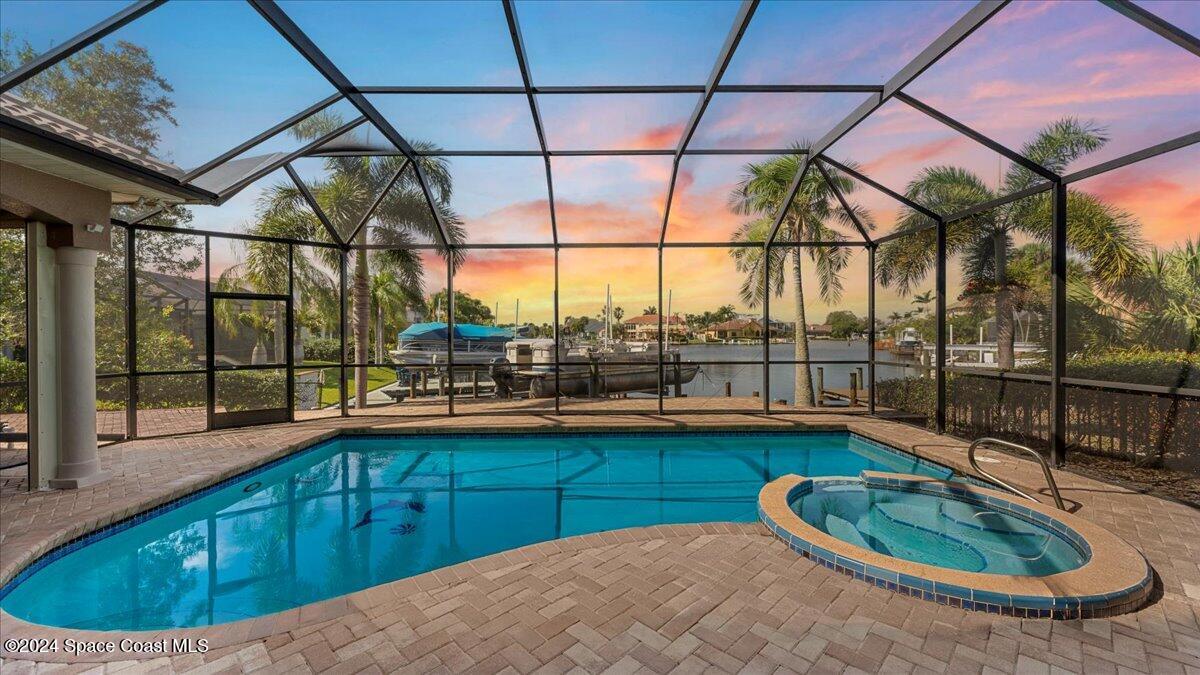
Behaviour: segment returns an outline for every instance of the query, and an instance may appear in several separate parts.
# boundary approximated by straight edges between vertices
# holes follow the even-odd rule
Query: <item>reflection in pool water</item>
[[[946,477],[950,473],[844,433],[724,434],[482,436],[470,437],[348,437],[335,440],[63,556],[16,585],[0,603],[10,614],[35,623],[93,629],[151,629],[220,623],[277,612],[500,551],[555,538],[633,526],[718,521],[756,522],[758,492],[764,483],[790,472],[808,476],[854,475],[866,469]]]

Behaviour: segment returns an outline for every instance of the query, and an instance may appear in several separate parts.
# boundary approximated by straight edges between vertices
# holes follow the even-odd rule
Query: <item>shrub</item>
[[[287,406],[287,389],[286,374],[281,370],[258,370],[256,371],[237,371],[218,374],[217,395],[218,403],[224,406],[227,411],[271,409],[283,408]]]
[[[10,386],[0,387],[0,412],[7,412],[16,413],[25,412],[27,400],[26,377],[26,366],[25,362],[9,359],[0,355],[0,382],[7,383],[20,383],[19,386]]]
[[[340,344],[339,340],[327,338],[312,338],[304,341],[304,362],[331,362],[336,363],[340,362],[339,356]]]
[[[1096,356],[1073,358],[1067,362],[1067,374],[1072,377],[1114,382],[1154,385],[1171,387],[1200,388],[1200,353],[1191,353],[1183,351],[1158,351],[1131,350],[1112,352]]]
[[[138,409],[203,407],[206,402],[206,382],[203,372],[195,375],[140,376],[138,383]]]

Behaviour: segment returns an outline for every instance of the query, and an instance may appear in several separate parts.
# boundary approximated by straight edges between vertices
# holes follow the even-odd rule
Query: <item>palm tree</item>
[[[898,323],[903,317],[898,311],[893,311],[888,317],[892,325],[893,324]]]
[[[1009,256],[1014,252],[1014,235],[1019,233],[1048,245],[1052,228],[1052,191],[1044,192],[956,221],[947,225],[947,256],[962,255],[964,296],[994,304],[998,347],[998,366],[1002,369],[1014,368],[1014,314],[1022,308],[1016,305],[1018,286],[1010,279]],[[1135,218],[1087,193],[1069,191],[1067,207],[1068,239],[1075,257],[1086,263],[1086,277],[1097,287],[1107,288],[1134,273],[1138,266],[1141,243]],[[989,189],[982,178],[963,168],[942,165],[925,169],[908,185],[907,197],[940,214],[951,214],[983,202],[1028,188],[1045,179],[1015,164],[1008,169],[998,190]],[[1073,160],[1100,149],[1108,140],[1103,129],[1093,123],[1066,117],[1043,128],[1020,151],[1025,157],[1060,175]],[[877,278],[884,287],[892,286],[906,294],[936,266],[936,233],[930,229],[882,245],[877,260]],[[931,224],[924,215],[905,207],[896,228],[900,230]]]
[[[820,297],[827,304],[838,303],[843,289],[840,274],[849,262],[851,254],[850,248],[836,246],[802,247],[772,246],[768,260],[761,246],[731,248],[738,271],[744,274],[740,292],[741,300],[753,308],[763,302],[766,293],[764,271],[770,274],[770,286],[777,298],[783,295],[786,269],[793,275],[795,299],[795,361],[807,361],[809,357],[802,276],[802,263],[806,252],[814,265],[818,280]],[[774,217],[783,205],[791,184],[804,161],[804,155],[797,153],[770,158],[760,163],[750,163],[744,167],[741,181],[730,197],[730,206],[736,213],[753,217],[738,228],[732,237],[733,241],[763,244],[769,236]],[[847,227],[853,227],[852,219],[839,205],[833,192],[817,170],[808,170],[781,225],[777,240],[788,242],[820,241],[831,242],[843,241],[845,237],[830,226],[835,222]],[[796,403],[813,405],[814,399],[810,370],[806,363],[798,363],[794,375]],[[830,168],[830,176],[843,195],[853,193],[857,186],[853,180]],[[866,228],[873,229],[875,224],[869,213],[858,205],[850,204],[855,216]]]
[[[1118,284],[1114,291],[1118,304],[1131,315],[1129,323],[1129,339],[1133,346],[1157,349],[1174,349],[1192,353],[1200,349],[1200,240],[1188,240],[1169,250],[1154,249],[1148,253],[1139,272]]]
[[[375,363],[383,363],[384,355],[385,329],[387,324],[396,325],[395,318],[410,307],[423,307],[423,300],[418,289],[403,285],[393,269],[381,269],[370,276],[370,303],[375,309],[375,344],[374,355]]]
[[[922,314],[925,310],[927,305],[933,302],[935,298],[932,290],[914,296],[911,302],[917,305],[917,312]]]
[[[407,298],[423,296],[423,262],[414,245],[424,241],[438,241],[439,231],[414,172],[407,170],[390,190],[373,215],[370,226],[359,229],[352,245],[380,245],[388,248],[372,250],[357,249],[352,255],[350,300],[355,364],[355,407],[365,408],[370,338],[370,301],[371,269],[391,272]],[[400,156],[370,157],[325,157],[325,176],[308,184],[309,191],[342,237],[349,235],[404,161]],[[324,228],[299,191],[291,182],[270,186],[259,199],[253,233],[301,239],[329,240]],[[427,156],[436,148],[429,143],[413,142],[451,243],[461,243],[466,235],[460,219],[448,206],[452,191],[450,168],[445,158]],[[245,268],[257,277],[286,281],[286,246],[251,241]],[[342,125],[342,120],[334,113],[311,117],[292,131],[301,140],[312,140]],[[336,269],[340,263],[337,250],[320,247],[315,254],[325,266]],[[303,256],[294,256],[299,275],[307,274],[314,268]],[[454,269],[464,260],[460,249],[447,261]]]

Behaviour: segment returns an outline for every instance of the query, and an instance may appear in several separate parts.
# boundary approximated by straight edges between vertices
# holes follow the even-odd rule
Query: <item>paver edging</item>
[[[67,639],[92,642],[132,640],[149,641],[168,636],[173,639],[197,641],[206,640],[209,651],[319,624],[350,614],[367,610],[387,600],[389,595],[400,597],[407,593],[424,592],[455,585],[470,577],[508,570],[496,579],[533,564],[591,549],[601,550],[630,543],[660,541],[666,539],[690,539],[711,535],[734,535],[770,538],[772,534],[760,523],[716,522],[628,528],[573,536],[529,545],[462,562],[280,612],[209,626],[149,631],[104,631],[67,629],[30,623],[0,610],[0,621],[5,627],[5,640],[27,638],[56,639],[62,645]],[[170,651],[152,654],[117,650],[110,652],[81,654],[12,652],[0,644],[0,658],[70,663],[123,661],[189,653]],[[458,579],[446,582],[440,578]]]

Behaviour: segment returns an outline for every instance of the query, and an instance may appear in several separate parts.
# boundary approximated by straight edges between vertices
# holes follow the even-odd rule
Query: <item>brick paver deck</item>
[[[176,672],[646,672],[1084,672],[1200,673],[1200,511],[1058,471],[1063,494],[1078,514],[1114,531],[1144,552],[1160,578],[1152,601],[1137,612],[1113,618],[1081,621],[1022,620],[967,612],[894,594],[836,574],[791,553],[757,525],[719,524],[641,528],[548,542],[446,568],[300,609],[238,623],[164,633],[209,637],[214,648],[204,654],[167,656],[135,663],[108,656],[104,670]],[[846,428],[962,469],[963,443],[891,422],[840,415],[629,415],[603,417],[526,415],[426,418],[369,416],[121,443],[102,449],[102,460],[115,477],[102,485],[80,491],[27,493],[17,478],[0,485],[0,579],[7,579],[32,557],[64,540],[278,456],[349,426],[396,430],[580,428],[623,427],[676,429],[728,426]],[[1038,474],[1034,465],[1003,456],[988,468],[1036,491]],[[4,636],[120,637],[31,626],[4,615]],[[5,675],[59,666],[8,653]]]

